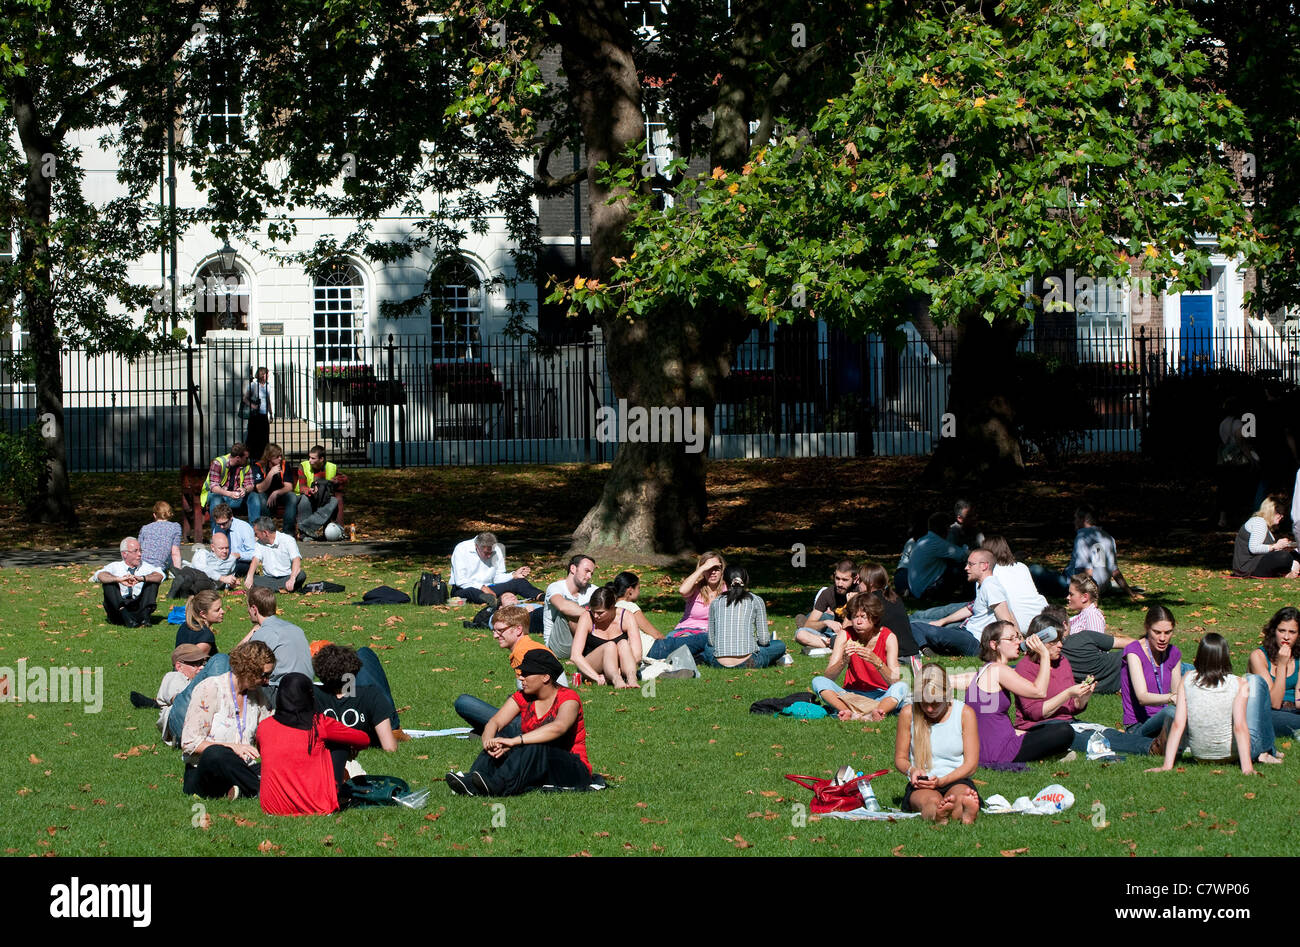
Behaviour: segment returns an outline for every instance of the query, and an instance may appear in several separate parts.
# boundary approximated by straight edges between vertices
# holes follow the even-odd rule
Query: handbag
[[[242,420],[248,420],[250,417],[250,406],[245,402],[241,400],[238,409],[238,417]]]
[[[836,785],[832,779],[820,779],[812,777],[787,774],[785,778],[796,783],[813,792],[814,796],[809,808],[813,814],[842,811],[852,811],[863,806],[863,798],[859,785],[880,776],[888,774],[890,770],[882,770],[858,777]]]

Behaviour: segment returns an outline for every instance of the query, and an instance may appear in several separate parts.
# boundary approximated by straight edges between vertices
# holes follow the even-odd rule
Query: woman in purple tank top
[[[1028,638],[1028,647],[1038,658],[1038,673],[1032,682],[1016,674],[1010,661],[1018,656],[1022,635],[1013,623],[996,620],[985,628],[981,640],[981,658],[987,662],[976,675],[966,691],[966,703],[974,709],[978,723],[981,767],[1009,768],[1010,764],[1026,763],[1065,753],[1073,740],[1073,731],[1068,723],[1057,721],[1043,723],[1023,733],[1016,731],[1008,716],[1012,695],[1041,700],[1047,696],[1051,667],[1047,647],[1038,636]]]

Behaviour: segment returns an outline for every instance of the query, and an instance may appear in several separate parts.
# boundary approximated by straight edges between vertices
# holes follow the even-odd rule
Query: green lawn
[[[172,644],[174,627],[116,628],[106,625],[87,567],[5,570],[0,577],[0,662],[104,668],[103,712],[87,714],[79,705],[0,702],[0,756],[6,817],[0,821],[0,849],[11,855],[355,854],[704,855],[904,854],[1157,855],[1290,854],[1285,827],[1300,808],[1295,792],[1300,750],[1254,779],[1231,767],[1190,764],[1180,773],[1144,774],[1147,758],[1111,765],[1085,762],[1037,764],[1022,774],[979,771],[982,792],[1014,798],[1059,781],[1077,796],[1075,808],[1059,817],[982,816],[975,827],[858,823],[796,818],[810,797],[783,774],[828,775],[846,762],[866,771],[892,767],[894,727],[760,717],[747,713],[752,700],[805,689],[825,660],[796,656],[795,667],[736,673],[707,668],[703,679],[659,682],[653,694],[583,688],[592,764],[610,777],[606,793],[531,796],[497,801],[455,797],[440,779],[449,768],[469,769],[478,743],[440,737],[404,743],[394,755],[365,751],[361,762],[372,772],[400,775],[417,787],[433,786],[429,806],[420,813],[398,808],[301,819],[267,818],[253,800],[199,802],[180,793],[180,753],[160,744],[152,712],[130,707],[129,690],[154,693]],[[502,702],[514,684],[503,654],[486,633],[461,628],[474,608],[358,607],[346,604],[381,582],[408,590],[425,564],[408,561],[379,563],[345,557],[313,562],[312,575],[345,583],[345,596],[282,597],[283,613],[314,637],[379,648],[406,726],[433,729],[460,725],[450,704],[461,691]],[[1286,582],[1242,582],[1199,569],[1129,562],[1152,600],[1168,604],[1179,618],[1176,642],[1190,660],[1199,633],[1212,628],[1232,638],[1239,672],[1272,610],[1295,601]],[[789,550],[736,555],[750,568],[780,635],[790,640],[792,615],[805,609],[821,577],[791,566]],[[642,604],[663,629],[678,618],[677,574],[643,570]],[[232,595],[218,636],[225,651],[246,632],[241,601]],[[1107,619],[1124,633],[1138,633],[1145,605],[1108,604]],[[1118,725],[1119,698],[1097,696],[1087,718]],[[903,777],[893,772],[875,785],[887,806],[901,797]],[[547,579],[560,574],[556,560],[532,560]],[[625,564],[600,563],[598,578],[608,578]],[[195,828],[205,810],[211,825]]]

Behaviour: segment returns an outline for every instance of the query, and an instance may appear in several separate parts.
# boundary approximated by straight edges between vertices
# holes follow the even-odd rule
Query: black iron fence
[[[706,419],[712,426],[711,457],[840,456],[929,453],[956,424],[948,401],[953,345],[948,339],[854,339],[800,327],[741,345],[721,386],[711,418],[651,409],[639,421],[613,396],[600,340],[541,348],[525,340],[497,339],[467,346],[459,358],[447,358],[425,338],[390,338],[374,344],[348,344],[348,359],[320,363],[314,340],[213,332],[200,344],[133,360],[68,351],[63,357],[65,419],[70,467],[82,471],[131,471],[201,465],[245,436],[247,422],[239,417],[240,397],[258,366],[270,372],[270,438],[295,459],[319,443],[336,459],[350,466],[467,465],[611,460],[621,439],[681,439],[685,449],[700,449]],[[1076,449],[1102,451],[1137,450],[1152,389],[1165,375],[1228,368],[1300,382],[1296,339],[1256,332],[1154,335],[1062,331],[1039,325],[1022,341],[1017,373],[1033,407],[1023,417],[1025,439],[1042,447],[1065,425]],[[14,431],[37,421],[33,386],[0,376],[0,429]]]

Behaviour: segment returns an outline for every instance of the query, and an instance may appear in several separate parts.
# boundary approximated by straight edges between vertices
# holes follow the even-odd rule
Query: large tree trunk
[[[1023,471],[1024,463],[1016,430],[1014,394],[1016,373],[1015,358],[1016,346],[1026,327],[1013,319],[996,319],[991,323],[979,312],[968,312],[959,323],[951,376],[948,405],[941,428],[939,441],[927,470],[927,477],[949,480],[1017,476]],[[1051,398],[1051,392],[1041,392],[1040,397]]]
[[[49,239],[53,186],[59,167],[53,162],[54,144],[42,126],[27,81],[19,80],[11,84],[13,114],[27,162],[27,176],[25,184],[25,215],[20,234],[19,261],[23,272],[31,275],[24,292],[24,318],[34,362],[37,403],[37,418],[47,457],[30,514],[38,521],[75,526],[77,521],[67,473],[60,344],[57,332]]]

